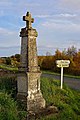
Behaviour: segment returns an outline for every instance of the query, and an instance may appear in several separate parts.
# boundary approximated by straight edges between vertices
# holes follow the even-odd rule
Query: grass
[[[2,92],[0,92],[0,120],[19,120],[17,108],[16,102],[10,97],[11,96],[6,93]]]
[[[0,91],[3,92],[7,92],[5,93],[10,94],[14,99],[16,96],[17,90],[17,86],[16,88],[17,85],[16,82],[15,77],[0,77]]]
[[[80,120],[80,91],[76,91],[71,89],[65,85],[64,84],[64,89],[61,90],[60,87],[60,82],[57,80],[42,77],[41,80],[41,89],[43,96],[44,97],[46,101],[46,105],[48,106],[49,105],[53,105],[57,107],[59,112],[57,113],[59,114],[53,114],[49,116],[44,116],[41,118],[39,119],[42,120]],[[16,92],[16,81],[15,83],[14,78],[0,78],[0,90],[1,92],[4,91],[8,93],[9,95],[10,93],[12,97],[15,98],[16,94],[15,96]],[[21,111],[20,116],[22,115],[23,116],[24,111]],[[20,120],[22,120],[21,118]]]
[[[43,78],[42,77],[41,82],[42,82],[41,87],[42,92],[44,97],[46,101],[46,104],[49,105],[53,105],[57,107],[59,111],[59,112],[56,116],[55,114],[48,117],[45,117],[40,120],[80,120],[80,92],[78,91],[71,90],[71,89],[66,86],[65,85],[64,89],[61,90],[60,87],[60,82],[53,79]]]
[[[49,71],[42,71],[42,73],[50,74],[60,76],[60,74],[58,73],[53,72]],[[80,76],[76,76],[72,75],[64,74],[65,77],[75,78],[80,79]]]
[[[18,68],[17,67],[13,67],[12,65],[0,64],[0,68],[3,69],[11,71],[18,71]]]

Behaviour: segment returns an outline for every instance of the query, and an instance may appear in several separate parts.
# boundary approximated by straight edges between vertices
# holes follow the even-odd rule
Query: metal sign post
[[[56,61],[57,67],[61,68],[61,90],[63,87],[63,67],[69,67],[70,61],[68,60],[58,60]]]
[[[63,67],[61,67],[61,90],[63,87]]]

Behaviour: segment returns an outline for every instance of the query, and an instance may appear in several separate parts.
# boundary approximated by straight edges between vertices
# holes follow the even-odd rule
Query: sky
[[[33,22],[32,27],[36,29],[38,33],[37,42],[38,55],[44,55],[48,52],[52,53],[53,55],[56,50],[56,49],[63,50],[68,48],[74,45],[77,49],[80,49],[80,0],[1,0],[0,3],[0,57],[14,55],[20,53],[21,42],[20,33],[21,28],[24,28],[26,24],[24,20],[23,22],[23,16],[25,16],[27,11],[29,11],[34,19],[34,24]]]

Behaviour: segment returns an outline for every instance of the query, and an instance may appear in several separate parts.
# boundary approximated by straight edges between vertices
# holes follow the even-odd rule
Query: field
[[[72,90],[65,85],[64,89],[62,91],[60,88],[60,84],[58,80],[57,81],[53,79],[43,78],[42,76],[41,81],[41,90],[46,101],[46,104],[47,106],[52,105],[56,106],[58,109],[58,113],[56,114],[52,114],[48,116],[41,116],[40,120],[80,120],[80,91],[76,91]],[[4,78],[0,78],[0,117],[3,117],[1,118],[0,119],[3,120],[24,120],[24,118],[26,114],[25,109],[24,111],[24,106],[22,105],[21,107],[21,104],[16,101],[16,95],[17,91],[16,86],[16,82],[15,78],[6,78],[2,77]],[[6,112],[6,110],[8,115],[4,118],[3,116]],[[12,106],[15,106],[15,109],[12,109]],[[15,115],[14,112],[16,111],[17,111]],[[9,115],[10,111],[12,111],[11,114],[10,113]],[[5,109],[3,112],[3,108]],[[12,117],[12,118],[10,117],[11,115]],[[6,95],[6,99],[5,97]],[[38,120],[38,118],[36,119]],[[3,118],[5,119],[2,119]]]

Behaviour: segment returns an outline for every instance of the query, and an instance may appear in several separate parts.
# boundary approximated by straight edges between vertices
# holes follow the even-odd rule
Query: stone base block
[[[43,98],[41,93],[37,93],[36,95],[32,95],[34,96],[33,99],[29,98],[27,98],[27,109],[30,114],[31,112],[34,113],[38,113],[41,109],[45,108],[45,102],[44,98]]]

